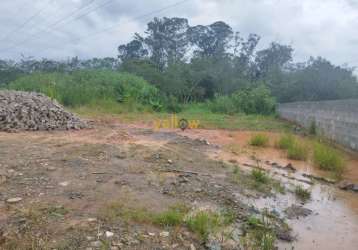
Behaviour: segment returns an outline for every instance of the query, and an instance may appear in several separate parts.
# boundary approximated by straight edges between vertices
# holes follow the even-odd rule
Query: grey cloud
[[[273,40],[292,45],[295,49],[295,60],[300,61],[305,60],[311,55],[316,56],[321,55],[338,64],[349,63],[358,64],[358,51],[355,44],[358,39],[358,1],[354,0],[243,0],[192,0],[157,15],[158,16],[178,16],[188,18],[191,25],[202,24],[209,24],[218,20],[225,21],[242,34],[256,33],[263,37],[259,47],[265,47]],[[40,36],[36,39],[30,39],[18,48],[0,53],[0,58],[18,58],[21,53],[38,57],[65,58],[73,56],[87,57],[98,56],[116,56],[116,49],[119,44],[127,42],[133,37],[134,32],[143,32],[146,24],[153,16],[134,21],[137,16],[145,14],[179,1],[179,0],[114,0],[110,4],[73,22],[63,23],[50,32],[40,32]],[[87,4],[91,0],[55,0],[47,6],[42,14],[23,29],[15,34],[5,41],[1,40],[2,36],[15,28],[38,10],[45,6],[46,1],[42,0],[22,1],[2,0],[0,7],[0,50],[27,38],[28,36],[42,30],[49,24],[67,15],[76,9]],[[85,37],[109,27],[116,27],[107,32],[77,41],[77,38]],[[100,5],[107,0],[95,0],[92,6]],[[89,7],[82,12],[94,7]]]

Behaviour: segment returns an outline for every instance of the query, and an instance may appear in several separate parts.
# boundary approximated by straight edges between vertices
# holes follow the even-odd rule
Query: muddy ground
[[[252,132],[209,130],[155,130],[145,125],[128,125],[113,121],[94,121],[94,128],[80,131],[46,132],[0,133],[0,249],[248,249],[250,238],[252,218],[268,218],[270,231],[275,235],[277,249],[355,249],[358,244],[358,193],[340,190],[337,183],[330,183],[328,178],[323,179],[315,178],[326,174],[316,170],[308,163],[287,160],[283,153],[273,148],[258,149],[246,145]],[[186,207],[184,221],[198,211],[209,211],[213,213],[231,212],[230,223],[223,223],[206,235],[187,224],[164,225],[147,218],[146,214],[160,214],[179,204]],[[258,188],[249,181],[251,169],[263,169],[272,181]],[[358,182],[358,162],[353,157],[348,162],[348,169],[344,178],[352,182]],[[311,190],[311,199],[304,201],[295,196],[294,191],[298,185]],[[268,133],[273,141],[277,134]]]

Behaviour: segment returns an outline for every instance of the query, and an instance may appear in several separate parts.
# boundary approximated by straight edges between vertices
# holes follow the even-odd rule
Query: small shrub
[[[273,98],[270,91],[265,85],[261,85],[255,88],[246,89],[235,92],[232,97],[236,106],[241,108],[242,111],[246,114],[260,114],[265,115],[274,114],[276,106],[276,101],[274,97]]]
[[[276,145],[278,148],[287,150],[288,149],[295,143],[295,140],[294,136],[290,134],[285,134],[287,135],[282,135],[278,141],[277,141]]]
[[[308,148],[306,147],[307,146],[300,143],[296,142],[289,146],[289,147],[287,151],[287,155],[289,159],[296,160],[306,160],[308,156]]]
[[[316,143],[314,146],[314,154],[313,156],[315,165],[321,169],[329,171],[333,171],[337,176],[338,177],[343,173],[344,169],[344,161],[343,157],[340,152],[328,146],[324,145],[320,143]]]
[[[305,189],[301,186],[297,186],[295,190],[295,194],[300,200],[305,201],[309,200],[311,197],[311,192],[309,190]]]
[[[208,101],[208,105],[210,110],[215,113],[220,113],[229,114],[231,115],[239,112],[239,110],[237,106],[236,107],[231,97],[229,96],[217,96],[214,100],[210,101]]]
[[[178,113],[182,111],[183,110],[183,106],[181,105],[179,101],[175,96],[171,95],[168,97],[163,97],[163,105],[166,111],[169,112],[174,113]]]
[[[231,95],[225,96],[216,96],[214,100],[207,103],[211,111],[215,113],[235,114],[237,113],[254,114],[269,115],[274,113],[276,106],[276,102],[275,98],[273,98],[269,89],[263,85],[253,88],[240,89]]]
[[[264,147],[268,145],[269,141],[269,139],[267,135],[261,134],[257,134],[253,136],[252,136],[249,143],[251,146],[262,147]]]

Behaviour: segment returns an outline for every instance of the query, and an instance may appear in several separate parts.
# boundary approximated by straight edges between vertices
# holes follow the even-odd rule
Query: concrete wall
[[[311,126],[312,122],[315,122],[319,134],[321,134],[328,138],[354,150],[358,152],[358,99],[352,100],[323,101],[319,102],[303,102],[280,104],[278,108],[278,112],[282,118],[295,122],[307,128]]]

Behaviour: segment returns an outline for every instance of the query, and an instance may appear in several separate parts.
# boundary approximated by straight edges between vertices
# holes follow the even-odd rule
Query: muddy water
[[[356,194],[340,191],[334,188],[321,185],[315,185],[312,189],[312,200],[303,207],[313,210],[312,214],[304,218],[303,217],[286,220],[292,229],[297,240],[292,243],[279,242],[279,249],[300,249],[304,250],[309,249],[335,250],[339,249],[346,250],[357,249],[358,243],[358,200]],[[284,210],[291,205],[299,203],[293,195],[280,195],[275,198],[264,198],[251,201],[252,205],[259,209],[267,208],[270,211],[275,211],[284,217]]]
[[[327,173],[316,169],[311,162],[294,161],[288,160],[284,152],[271,147],[263,149],[252,148],[246,145],[253,132],[208,130],[190,130],[192,131],[181,132],[175,131],[179,134],[190,137],[194,139],[205,139],[211,143],[220,146],[207,153],[210,157],[217,160],[236,162],[243,168],[243,163],[254,165],[258,163],[252,156],[261,160],[260,166],[267,169],[284,183],[290,192],[284,195],[278,195],[274,198],[250,199],[246,201],[258,209],[268,208],[269,210],[277,212],[280,216],[285,217],[284,210],[294,204],[301,205],[301,202],[296,199],[293,193],[295,185],[301,185],[311,190],[312,199],[303,206],[313,211],[312,214],[306,217],[287,219],[288,223],[293,230],[296,240],[292,243],[279,242],[278,249],[290,249],[307,250],[311,249],[320,250],[351,250],[358,249],[358,194],[339,190],[333,185],[328,185],[317,183],[313,185],[307,184],[310,180],[301,175],[304,173],[319,176],[329,177]],[[348,162],[347,171],[344,176],[344,179],[358,183],[358,159],[349,157]],[[137,135],[138,142],[154,146],[163,146],[163,142],[166,142],[165,138],[160,138],[163,140],[154,140],[145,136],[142,138]],[[298,171],[295,173],[288,173],[281,169],[273,168],[271,164],[265,162],[275,162],[281,166],[285,166],[290,162]],[[278,134],[266,133],[271,137],[271,141],[277,140]],[[229,145],[236,145],[235,152],[230,149]],[[246,197],[237,197],[241,199],[249,199]],[[283,177],[282,175],[289,176],[290,178]],[[174,132],[170,130],[165,132]]]
[[[301,185],[311,190],[312,199],[303,206],[312,210],[312,214],[304,218],[288,219],[288,223],[293,230],[297,240],[290,244],[282,242],[279,243],[279,249],[318,250],[349,250],[358,249],[358,194],[340,190],[333,185],[328,185],[316,183],[313,186],[303,182],[282,177],[282,174],[299,180],[308,181],[308,179],[302,176],[303,173],[330,178],[328,173],[316,169],[311,162],[293,161],[287,159],[285,153],[272,147],[261,149],[246,146],[253,132],[244,132],[195,130],[187,132],[188,135],[197,138],[204,138],[213,143],[221,146],[221,150],[210,151],[208,155],[214,159],[235,162],[242,166],[243,163],[256,165],[257,161],[253,157],[261,159],[260,167],[265,168],[273,173],[276,172],[276,178],[280,178],[283,183],[292,191],[294,190],[294,185]],[[259,209],[267,208],[272,211],[276,211],[280,216],[285,217],[284,210],[294,204],[300,205],[300,201],[297,200],[291,191],[284,195],[279,195],[275,198],[265,198],[248,200],[252,205]],[[358,161],[356,156],[347,156],[347,170],[342,178],[354,183],[358,183]],[[298,170],[294,175],[278,169],[274,169],[271,164],[265,164],[266,161],[275,162],[281,166],[285,166],[290,162]],[[278,134],[267,133],[273,142],[278,137]],[[235,153],[230,149],[229,145],[235,145]]]

